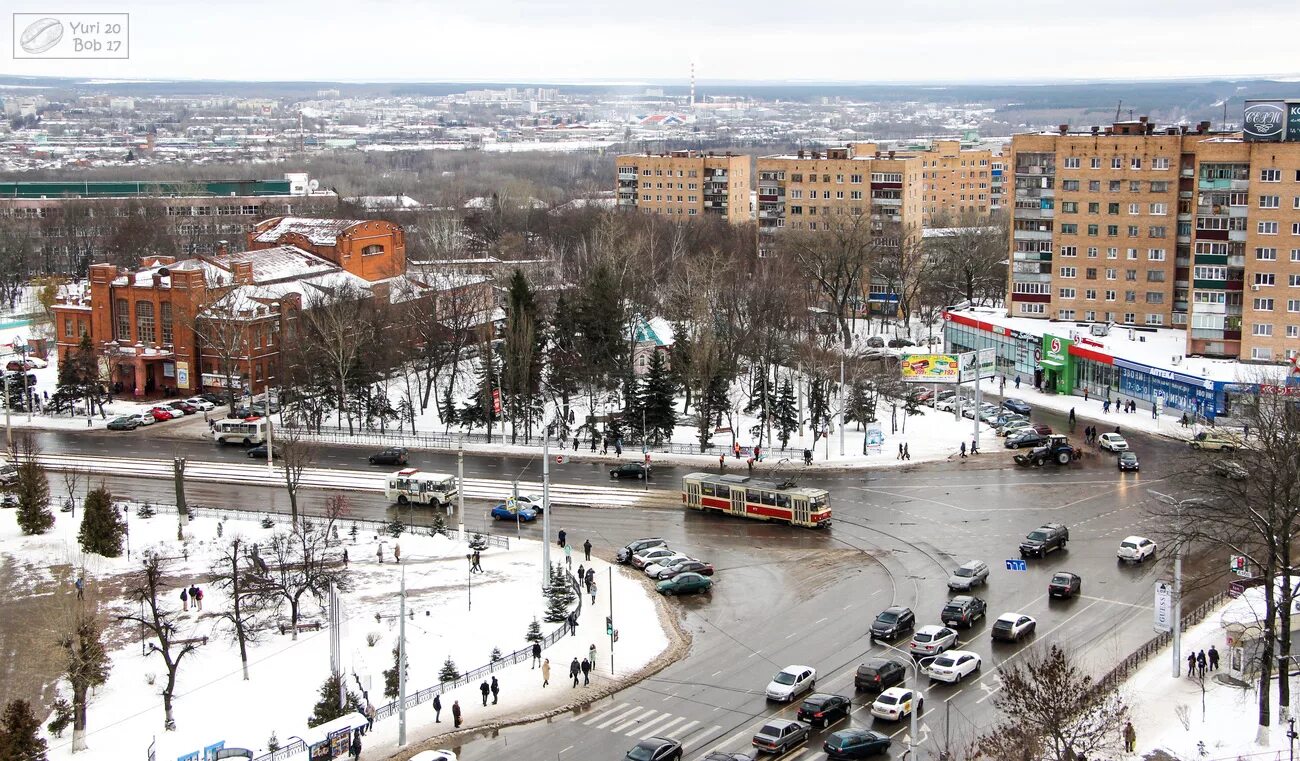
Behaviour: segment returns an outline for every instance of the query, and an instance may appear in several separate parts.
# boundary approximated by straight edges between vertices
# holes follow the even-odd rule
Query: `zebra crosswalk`
[[[571,721],[576,722],[580,721],[586,726],[637,739],[645,739],[657,735],[673,737],[682,742],[683,747],[689,748],[694,744],[706,742],[722,731],[721,725],[705,725],[700,721],[651,708],[625,703],[619,703],[591,715],[585,714],[573,717]]]

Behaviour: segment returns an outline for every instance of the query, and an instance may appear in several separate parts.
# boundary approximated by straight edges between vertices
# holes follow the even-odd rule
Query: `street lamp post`
[[[910,723],[909,733],[903,758],[911,758],[913,749],[918,742],[917,733],[917,710],[920,700],[918,699],[919,671],[912,656],[898,648],[875,639],[875,643],[903,656],[904,665],[912,670],[913,682],[913,704],[909,713]]]
[[[1174,578],[1171,609],[1171,675],[1175,678],[1180,677],[1181,663],[1181,591],[1183,542],[1180,541],[1175,549],[1174,560]],[[1167,504],[1175,507],[1176,513],[1176,531],[1182,531],[1181,511],[1184,500],[1178,500],[1169,495],[1160,493],[1152,490],[1151,494]]]
[[[405,570],[406,560],[401,560],[401,573],[399,631],[398,695],[399,705],[399,730],[398,745],[403,748],[406,744],[406,708],[405,704],[406,690],[406,601]]]

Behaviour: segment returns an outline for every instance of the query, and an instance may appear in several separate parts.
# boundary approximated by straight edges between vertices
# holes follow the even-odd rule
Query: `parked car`
[[[249,405],[254,414],[261,415],[274,414],[280,412],[280,406],[277,401],[273,400],[268,404],[266,401],[254,401]]]
[[[1198,433],[1188,442],[1192,449],[1207,450],[1233,451],[1243,448],[1243,441],[1235,435],[1221,431],[1203,431]]]
[[[368,463],[372,465],[380,464],[394,466],[403,466],[407,465],[407,450],[403,447],[389,447],[368,456]]]
[[[980,421],[991,426],[996,426],[1003,413],[995,407],[985,407],[980,410],[979,417]]]
[[[10,462],[3,462],[0,466],[0,486],[9,486],[15,483],[18,478],[18,472],[16,466]]]
[[[1030,532],[1020,544],[1019,548],[1021,557],[1044,557],[1053,550],[1064,550],[1069,540],[1068,528],[1058,523],[1048,523]]]
[[[173,419],[184,414],[169,408],[159,407],[154,407],[146,412],[157,422],[160,422]]]
[[[985,417],[991,417],[997,414],[999,408],[988,403],[982,403],[977,410],[973,404],[964,405],[962,411],[963,418],[974,419],[978,415],[982,421]]]
[[[13,372],[20,372],[47,367],[48,363],[44,360],[34,357],[29,357],[25,360],[21,359],[15,359],[9,360],[6,364],[6,370]]]
[[[1032,430],[1032,426],[1029,421],[1022,418],[1010,418],[1002,425],[995,430],[998,436],[1006,437],[1024,430]]]
[[[816,693],[805,698],[798,711],[796,716],[798,720],[823,729],[832,722],[841,718],[847,718],[852,710],[852,705],[849,698],[835,694],[821,693]]]
[[[681,761],[684,753],[680,742],[671,738],[659,737],[651,737],[642,740],[626,753],[624,761]]]
[[[877,657],[869,660],[859,665],[855,674],[854,680],[855,688],[859,690],[880,692],[895,685],[903,683],[906,677],[906,670],[904,666],[896,661]]]
[[[650,547],[667,545],[667,541],[662,538],[654,537],[656,538],[646,538],[635,540],[620,548],[616,552],[616,559],[618,563],[624,564],[630,562],[633,553]]]
[[[755,761],[753,756],[741,753],[735,753],[719,751],[714,751],[703,757],[700,761]]]
[[[648,475],[649,471],[642,463],[626,463],[609,471],[609,474],[612,479],[645,479]]]
[[[1101,434],[1099,438],[1099,448],[1115,452],[1120,452],[1128,449],[1128,444],[1122,435],[1118,433],[1111,432]]]
[[[671,578],[660,581],[656,584],[656,591],[663,595],[668,596],[709,592],[713,584],[712,579],[695,572],[684,572],[676,575]]]
[[[991,638],[996,641],[1002,641],[1019,642],[1022,638],[1033,635],[1036,629],[1036,619],[1020,613],[1010,612],[1003,614],[996,619],[990,629]]]
[[[1038,432],[1033,428],[1024,428],[1014,433],[1008,434],[1004,443],[1005,448],[1018,449],[1024,447],[1031,447],[1043,445],[1047,440],[1047,436]]]
[[[648,564],[677,555],[676,551],[672,550],[665,546],[652,546],[633,554],[631,562],[635,568],[643,570]]]
[[[1081,593],[1081,579],[1077,574],[1062,571],[1054,574],[1048,585],[1048,597],[1069,599]]]
[[[695,559],[689,558],[682,561],[674,563],[666,567],[661,566],[658,572],[651,574],[648,566],[646,571],[651,577],[661,580],[672,578],[682,573],[696,573],[710,577],[714,575],[714,567],[709,563]]]
[[[1003,400],[1001,407],[1017,414],[1027,417],[1032,413],[1032,407],[1027,403],[1022,400],[1013,398],[1008,398]]]
[[[913,341],[903,338],[894,338],[887,341],[886,345],[890,348],[903,348],[917,345]]]
[[[923,697],[911,689],[903,687],[893,687],[880,694],[872,704],[870,711],[874,717],[896,721],[909,717],[914,707],[918,714],[923,711]]]
[[[936,655],[950,648],[956,644],[957,632],[945,626],[933,625],[926,625],[916,630],[908,645],[908,651],[915,655],[926,656]]]
[[[956,626],[972,627],[974,623],[985,615],[987,607],[985,601],[978,597],[966,595],[959,595],[950,599],[941,612],[941,620],[945,625]]]
[[[947,584],[950,590],[968,591],[986,582],[990,571],[988,565],[982,561],[976,560],[970,560],[955,569],[948,579]]]
[[[154,424],[155,420],[153,416],[147,412],[137,413],[131,415],[138,421],[141,426],[148,426]]]
[[[980,656],[970,651],[956,650],[951,650],[931,660],[924,670],[932,681],[941,681],[951,683],[958,683],[967,676],[978,673],[981,669],[982,663]]]
[[[177,400],[169,403],[167,406],[180,411],[186,415],[191,415],[195,414],[199,411],[198,408],[182,400]]]
[[[1117,553],[1119,561],[1129,561],[1137,563],[1141,563],[1146,559],[1153,556],[1157,548],[1156,543],[1147,538],[1139,536],[1129,536],[1122,540]]]
[[[134,416],[119,416],[110,421],[106,427],[110,430],[134,430],[139,427],[139,420]]]
[[[816,677],[816,671],[813,667],[798,665],[790,665],[778,672],[767,685],[765,692],[767,699],[782,702],[789,702],[799,695],[814,688]]]
[[[913,390],[908,393],[909,398],[913,400],[915,403],[924,404],[930,401],[933,396],[933,391],[929,388],[922,387]]]
[[[658,559],[652,562],[647,563],[642,569],[644,573],[652,578],[657,578],[657,573],[665,567],[680,561],[690,560],[689,556],[679,552],[674,551],[672,554]]]
[[[861,759],[876,755],[887,756],[891,745],[890,737],[880,732],[857,728],[849,728],[832,733],[823,743],[823,749],[829,759]]]
[[[1043,424],[1031,424],[1032,428],[1044,436],[1051,436],[1053,433],[1053,429],[1049,425]]]
[[[204,392],[205,393],[196,394],[194,398],[200,398],[205,400],[216,406],[221,406],[227,403],[227,400],[222,397],[212,393]]]
[[[540,515],[544,513],[543,497],[539,494],[529,494],[527,495],[519,495],[516,499],[516,504],[521,507],[527,507],[535,511]]]
[[[412,756],[408,761],[457,761],[457,755],[451,750],[437,750],[423,751]]]
[[[247,456],[253,459],[259,459],[266,460],[268,452],[268,446],[265,444],[260,444],[252,447],[246,450]],[[271,449],[271,455],[273,459],[277,459],[281,457],[282,450],[277,447]]]
[[[1244,465],[1234,460],[1219,460],[1213,463],[1213,471],[1215,475],[1239,481],[1249,478],[1249,472]]]
[[[955,395],[940,400],[935,403],[935,409],[939,411],[951,412],[955,410],[959,402],[959,397]]]
[[[751,740],[752,745],[761,752],[783,755],[792,748],[806,741],[810,730],[807,725],[800,722],[786,719],[771,719],[761,727]]]
[[[216,405],[213,403],[201,397],[196,396],[183,400],[202,411],[209,411],[215,409]]]
[[[512,511],[504,504],[500,504],[491,509],[490,515],[495,520],[506,520],[515,521],[517,515],[517,520],[523,522],[531,522],[535,520],[537,516],[535,512],[530,509],[522,508]]]
[[[915,617],[913,612],[908,608],[900,606],[891,606],[877,615],[870,627],[870,637],[875,638],[892,640],[904,632],[912,630],[915,624]]]
[[[885,348],[885,338],[878,336],[872,336],[867,339],[867,346],[871,348]]]
[[[1119,453],[1117,460],[1118,471],[1140,471],[1140,463],[1137,455],[1133,450],[1128,450]]]

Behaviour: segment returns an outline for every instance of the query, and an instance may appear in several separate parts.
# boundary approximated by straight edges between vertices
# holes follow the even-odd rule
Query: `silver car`
[[[989,573],[989,567],[983,561],[971,560],[958,567],[949,577],[947,583],[950,590],[969,591],[982,584],[986,584]]]

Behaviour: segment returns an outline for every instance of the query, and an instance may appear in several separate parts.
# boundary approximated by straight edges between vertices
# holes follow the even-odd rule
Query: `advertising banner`
[[[1173,584],[1167,581],[1162,580],[1155,582],[1154,593],[1154,618],[1153,627],[1156,632],[1168,633],[1172,631],[1173,595]]]
[[[878,454],[883,446],[884,440],[883,429],[879,422],[867,423],[864,445],[867,449]]]
[[[1243,113],[1243,134],[1246,141],[1260,141],[1277,142],[1283,140],[1287,118],[1287,103],[1281,100],[1246,100]]]
[[[957,384],[959,375],[959,356],[954,354],[909,354],[901,357],[901,379],[906,382]]]
[[[1286,131],[1284,139],[1289,142],[1294,141],[1300,141],[1300,101],[1292,101],[1287,103]]]

